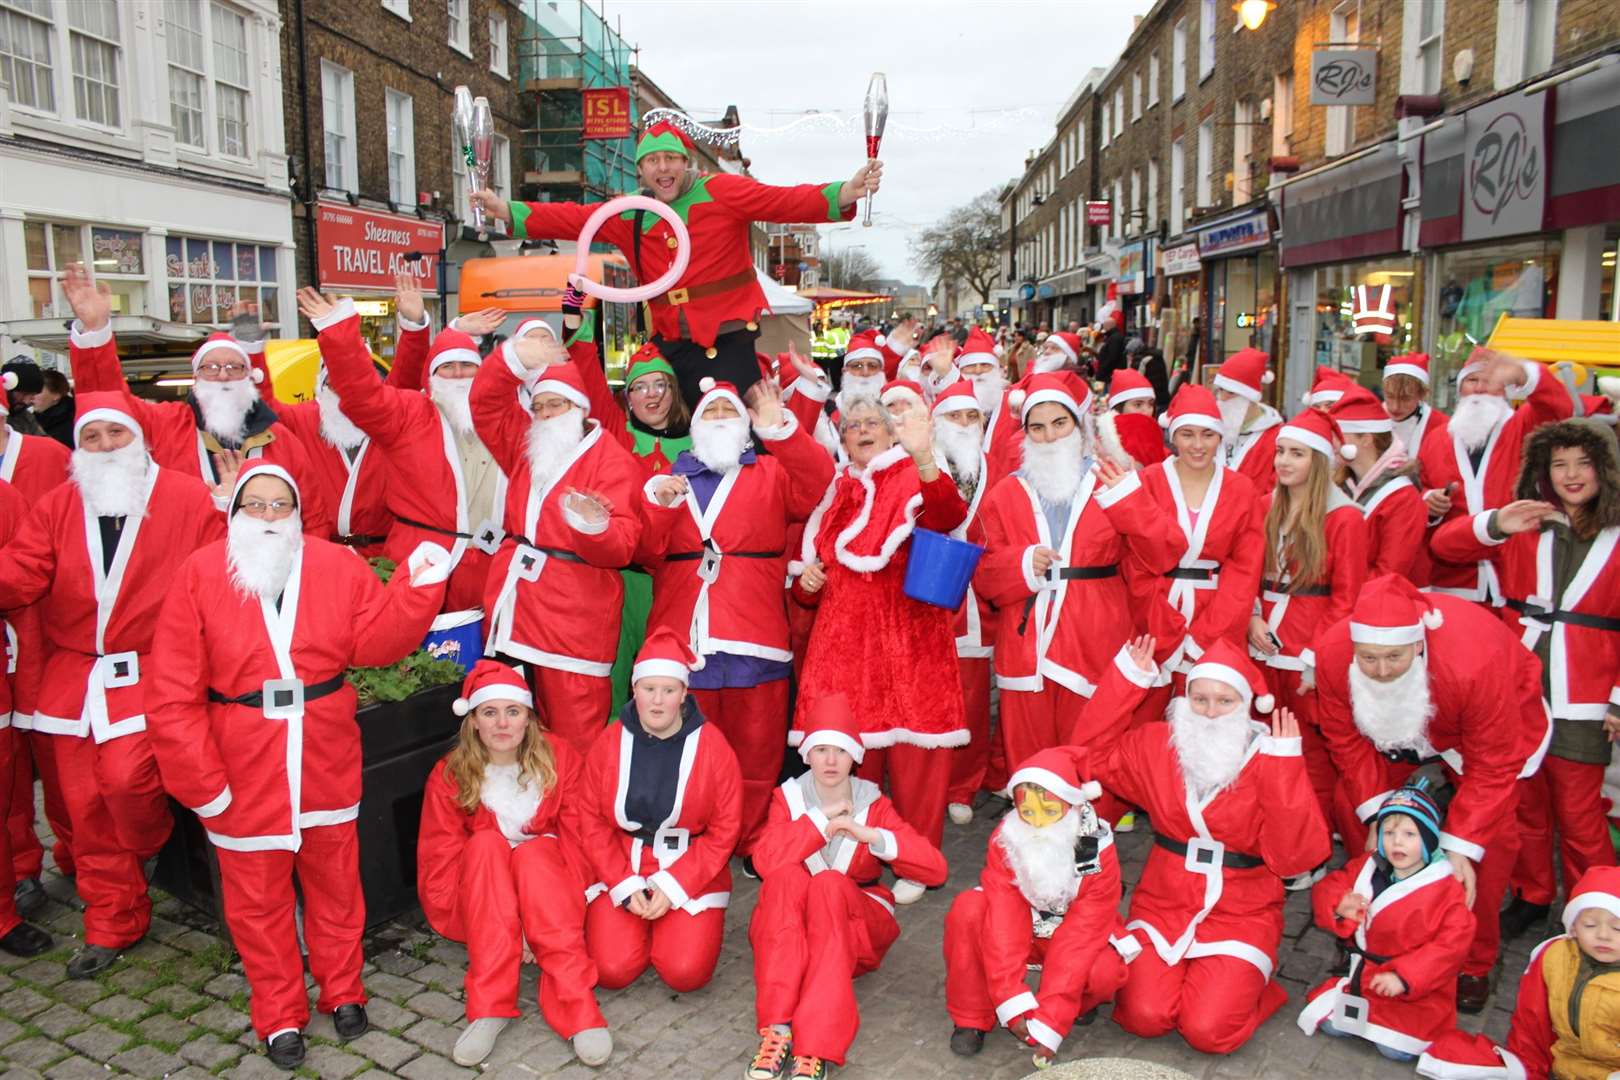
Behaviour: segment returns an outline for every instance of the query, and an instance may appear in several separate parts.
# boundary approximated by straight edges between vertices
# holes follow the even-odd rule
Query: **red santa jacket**
[[[1525,438],[1541,424],[1567,419],[1574,413],[1574,402],[1567,389],[1538,363],[1525,363],[1527,399],[1492,434],[1484,446],[1479,467],[1476,471],[1469,454],[1454,433],[1449,440],[1425,439],[1419,462],[1424,485],[1430,489],[1445,489],[1455,483],[1450,511],[1432,527],[1501,507],[1514,498]],[[1500,607],[1503,601],[1497,569],[1489,559],[1463,562],[1448,561],[1433,550],[1433,532],[1430,536],[1432,561],[1430,590]]]
[[[1620,634],[1613,628],[1620,619],[1620,526],[1601,529],[1562,596],[1553,597],[1556,537],[1551,529],[1522,533],[1498,541],[1491,538],[1488,527],[1493,510],[1472,517],[1450,520],[1434,533],[1433,546],[1436,556],[1458,562],[1469,559],[1492,559],[1500,569],[1502,591],[1510,603],[1504,617],[1520,634],[1525,647],[1534,650],[1543,634],[1550,634],[1547,670],[1551,714],[1559,719],[1601,721],[1610,710],[1620,708]],[[1608,621],[1609,629],[1565,619],[1565,613]]]
[[[1422,473],[1421,462],[1432,459],[1435,454],[1445,454],[1450,445],[1449,422],[1447,415],[1426,402],[1420,405],[1421,415],[1415,423],[1410,440],[1400,434],[1400,422],[1396,422],[1396,436],[1402,440],[1408,459],[1420,462],[1419,480],[1424,490],[1434,487]]]
[[[1141,470],[1141,481],[1162,515],[1172,518],[1187,546],[1174,567],[1160,576],[1136,575],[1129,580],[1136,600],[1146,612],[1146,627],[1157,639],[1158,662],[1165,671],[1186,671],[1216,641],[1222,639],[1246,649],[1248,626],[1258,594],[1264,557],[1263,504],[1249,479],[1233,469],[1216,467],[1195,520],[1188,506],[1173,458]]]
[[[461,912],[462,862],[468,842],[481,831],[503,832],[499,818],[484,801],[469,815],[457,803],[458,790],[447,770],[447,759],[438,761],[426,782],[417,849],[417,891],[424,913],[436,932],[449,939],[467,942],[471,931]],[[586,869],[580,831],[582,761],[563,739],[549,739],[557,778],[521,831],[529,837],[552,836],[562,845],[564,857],[580,877],[576,884],[584,890]],[[515,847],[517,843],[509,835],[505,839]]]
[[[368,435],[389,466],[386,493],[388,510],[397,519],[384,550],[387,557],[399,563],[424,542],[440,543],[449,549],[454,569],[445,598],[445,610],[463,610],[481,606],[490,563],[501,537],[506,476],[498,476],[493,520],[471,520],[455,433],[427,393],[384,384],[377,379],[369,350],[360,335],[359,318],[350,300],[343,300],[334,312],[314,323],[331,386],[341,400],[345,415]]]
[[[1253,426],[1226,446],[1227,466],[1241,473],[1250,480],[1257,494],[1264,497],[1270,494],[1276,483],[1274,462],[1277,436],[1284,422],[1282,416],[1269,406],[1262,406],[1263,415]]]
[[[781,661],[791,660],[784,586],[789,524],[807,519],[833,477],[832,461],[789,413],[785,422],[773,431],[757,433],[772,452],[726,473],[703,510],[691,490],[682,501],[666,509],[651,494],[661,476],[647,481],[642,509],[647,521],[635,560],[653,575],[653,603],[648,624],[665,625],[690,638],[697,656],[725,653]],[[681,465],[702,468],[695,458],[682,454]]]
[[[5,549],[6,558],[0,561],[0,611],[39,602],[46,654],[33,728],[51,734],[94,738],[98,743],[146,730],[145,690],[152,674],[150,658],[158,612],[169,592],[176,563],[198,548],[223,536],[225,523],[205,486],[195,477],[153,466],[149,471],[145,517],[127,517],[109,569],[105,561],[99,520],[88,513],[76,484],[62,484],[44,497]]]
[[[1426,527],[1427,510],[1415,478],[1409,475],[1388,474],[1375,482],[1375,486],[1356,500],[1366,521],[1366,550],[1368,561],[1367,578],[1391,574],[1402,576],[1420,588],[1427,587],[1430,575]]]
[[[982,513],[986,551],[973,577],[975,587],[998,611],[994,667],[999,688],[1038,693],[1049,678],[1074,693],[1091,696],[1119,646],[1135,633],[1127,577],[1158,577],[1173,568],[1185,550],[1185,541],[1176,525],[1142,489],[1140,474],[1134,472],[1111,488],[1101,487],[1093,471],[1083,477],[1071,505],[1066,536],[1053,537],[1032,485],[1017,474],[994,488]],[[1033,549],[1039,545],[1059,552],[1059,566],[1098,576],[1082,578],[1036,577],[1032,568]]]
[[[233,851],[299,850],[303,829],[355,820],[361,795],[361,743],[354,689],[342,680],[347,667],[390,665],[417,647],[441,604],[448,563],[425,570],[421,584],[411,584],[411,569],[426,553],[406,560],[385,589],[363,558],[344,548],[307,535],[277,604],[242,592],[230,582],[225,541],[203,548],[184,561],[164,603],[154,642],[154,673],[147,693],[152,744],[166,790],[200,817],[213,844]],[[302,700],[283,708],[274,698],[277,683],[301,683]],[[266,699],[256,704],[223,702],[257,692]],[[316,698],[311,690],[335,678],[338,688]]]
[[[722,322],[755,320],[768,303],[753,273],[748,232],[753,221],[793,223],[812,221],[846,221],[854,218],[854,205],[838,208],[842,182],[773,187],[740,175],[716,174],[697,177],[690,188],[667,206],[683,220],[690,238],[690,260],[675,289],[651,301],[654,329],[666,341],[687,338],[701,345],[712,345]],[[663,276],[673,264],[676,248],[675,234],[662,218],[650,212],[627,211],[604,222],[594,239],[618,247],[642,281],[652,282]],[[575,240],[599,204],[511,202],[513,237]],[[685,293],[724,284],[725,288],[684,299]],[[641,218],[639,245],[635,230],[637,216]]]
[[[1434,1039],[1453,1029],[1456,1023],[1456,979],[1474,935],[1475,920],[1449,861],[1441,858],[1373,896],[1374,855],[1365,851],[1317,883],[1312,889],[1312,905],[1316,926],[1355,945],[1349,976],[1329,978],[1313,989],[1297,1023],[1309,1035],[1326,1019],[1342,1031],[1360,1036],[1381,1046],[1408,1054],[1421,1054]],[[1363,922],[1340,919],[1334,909],[1348,891],[1371,899]],[[1394,998],[1372,992],[1369,980],[1381,973],[1394,972],[1407,988]]]
[[[1486,842],[1497,833],[1514,797],[1516,780],[1537,771],[1551,736],[1551,725],[1542,701],[1539,660],[1518,644],[1512,632],[1488,611],[1471,603],[1446,596],[1430,596],[1444,621],[1426,634],[1425,656],[1434,714],[1424,735],[1433,752],[1419,754],[1420,759],[1442,758],[1461,778],[1448,812],[1440,846],[1479,862]],[[1363,821],[1368,821],[1397,783],[1393,764],[1355,725],[1349,688],[1349,673],[1354,657],[1347,616],[1324,630],[1316,641],[1317,718],[1345,794]]]
[[[125,408],[142,427],[149,452],[159,466],[200,477],[210,488],[218,482],[208,441],[200,425],[199,415],[191,402],[153,402],[137,397],[129,390],[119,359],[116,345],[110,325],[86,334],[74,329],[70,336],[70,358],[76,392],[110,391],[123,393]],[[278,418],[268,401],[261,400],[255,407],[269,423],[244,444],[243,457],[252,460],[262,460],[282,466],[299,484],[301,492],[301,514],[305,531],[320,537],[330,534],[332,519],[304,446]]]
[[[996,612],[970,583],[962,604],[956,613],[955,636],[957,657],[965,659],[987,659],[993,654],[996,620]],[[967,505],[967,518],[951,532],[952,537],[983,546],[985,542],[984,529],[980,514],[992,481],[988,456],[980,449],[978,482]]]
[[[1507,1046],[1507,1056],[1517,1058],[1499,1072],[1480,1071],[1478,1075],[1523,1080],[1547,1080],[1551,1077],[1609,1077],[1620,1071],[1620,1043],[1616,1039],[1613,1023],[1615,994],[1620,990],[1620,981],[1613,973],[1599,972],[1585,984],[1580,1007],[1580,1032],[1572,1029],[1569,1013],[1571,990],[1578,976],[1582,954],[1574,938],[1566,934],[1553,937],[1536,947],[1518,986]]]
[[[506,505],[507,535],[493,562],[485,589],[488,649],[543,667],[607,678],[617,650],[623,587],[619,569],[631,563],[644,520],[637,507],[640,469],[631,455],[604,433],[600,423],[588,420],[586,433],[566,464],[540,489],[532,478],[526,447],[532,417],[519,399],[519,390],[529,375],[507,350],[481,367],[472,389],[472,409],[479,436],[510,480]],[[607,503],[610,519],[600,528],[590,528],[564,510],[565,494],[575,490],[595,495]]]
[[[623,721],[612,723],[595,740],[584,764],[580,826],[585,852],[596,883],[586,891],[591,900],[606,891],[612,904],[622,905],[633,891],[655,885],[675,907],[690,914],[728,906],[732,879],[728,865],[741,831],[741,775],[734,752],[717,726],[705,722],[687,737],[679,765],[679,781],[672,810],[663,822],[632,822],[625,814],[634,737]]]
[[[1334,486],[1329,488],[1329,508],[1323,523],[1325,536],[1323,559],[1315,582],[1292,593],[1286,591],[1289,574],[1281,581],[1262,579],[1260,615],[1282,646],[1275,655],[1264,656],[1251,647],[1250,655],[1266,666],[1281,671],[1305,672],[1317,665],[1311,645],[1321,630],[1348,615],[1367,576],[1367,523],[1359,507]]]
[[[56,440],[45,436],[28,435],[7,428],[5,449],[0,455],[0,479],[15,488],[30,505],[37,503],[47,492],[68,480],[71,452]]]
[[[4,633],[4,666],[0,673],[0,730],[13,726],[13,719],[18,707],[18,677],[26,677],[26,654],[37,663],[41,649],[36,607],[30,605],[6,614],[0,625]],[[31,511],[30,503],[10,484],[0,480],[0,544],[9,543]],[[9,737],[0,736],[0,751],[10,748]],[[0,770],[9,766],[9,758],[0,754]],[[31,715],[23,727],[32,727]]]

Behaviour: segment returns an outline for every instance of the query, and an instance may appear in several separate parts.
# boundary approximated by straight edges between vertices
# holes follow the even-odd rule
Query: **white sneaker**
[[[471,1021],[458,1038],[453,1049],[452,1058],[455,1063],[464,1067],[475,1067],[485,1061],[492,1051],[498,1036],[510,1022],[508,1018],[496,1017],[485,1017]]]
[[[953,823],[959,825],[966,825],[971,823],[975,815],[971,805],[960,803],[950,803],[947,808],[948,816]]]
[[[901,878],[897,880],[892,890],[895,902],[900,905],[908,905],[917,901],[926,893],[926,887],[922,884],[913,880]]]
[[[1290,892],[1308,890],[1327,875],[1328,871],[1327,863],[1325,862],[1312,870],[1305,873],[1284,879],[1285,890]]]
[[[584,1064],[590,1066],[599,1066],[608,1062],[613,1050],[613,1042],[609,1030],[605,1027],[583,1029],[572,1038],[572,1045],[577,1058]]]

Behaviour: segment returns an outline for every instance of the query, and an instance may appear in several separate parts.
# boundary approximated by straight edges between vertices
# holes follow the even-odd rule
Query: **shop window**
[[[25,258],[33,318],[70,317],[72,313],[59,285],[68,266],[83,261],[97,281],[107,284],[111,293],[110,301],[113,315],[138,315],[146,313],[147,274],[143,252],[144,234],[137,231],[33,220],[24,222]]]
[[[166,243],[169,318],[175,322],[221,326],[232,320],[231,309],[236,303],[257,304],[260,320],[274,337],[282,322],[278,293],[277,248],[269,245],[258,245],[193,237],[168,236]]]
[[[16,105],[47,112],[56,110],[53,71],[53,36],[50,0],[0,0],[0,81],[9,85],[12,102]]]
[[[1205,272],[1211,280],[1213,329],[1212,359],[1220,363],[1243,348],[1252,346],[1272,354],[1274,347],[1278,315],[1276,252],[1268,250],[1249,255],[1236,256],[1205,264]]]
[[[1316,270],[1317,300],[1314,315],[1314,364],[1337,369],[1363,381],[1377,380],[1375,375],[1393,356],[1416,350],[1419,339],[1413,302],[1416,266],[1411,258],[1396,257],[1321,267]],[[1394,312],[1394,332],[1388,334],[1364,332],[1376,322],[1368,316],[1385,310]]]
[[[1447,377],[1461,366],[1474,346],[1486,342],[1502,315],[1554,318],[1561,243],[1556,237],[1494,243],[1490,245],[1445,251],[1436,257],[1432,288],[1436,299],[1436,320],[1431,346],[1431,372],[1437,390],[1451,391]]]

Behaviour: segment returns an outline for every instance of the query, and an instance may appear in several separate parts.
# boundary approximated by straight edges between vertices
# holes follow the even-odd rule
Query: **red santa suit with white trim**
[[[529,735],[519,746],[519,762],[508,765],[485,764],[476,809],[465,811],[450,764],[458,750],[436,764],[427,781],[418,844],[417,887],[425,915],[438,934],[467,944],[468,964],[464,983],[467,1019],[518,1017],[519,974],[525,942],[540,965],[539,1002],[545,1021],[565,1040],[586,1029],[607,1026],[592,992],[598,975],[584,944],[584,858],[579,825],[582,763],[570,746],[537,728],[531,714]],[[485,702],[518,703],[532,710],[533,698],[520,672],[487,658],[470,669],[455,708],[466,729],[475,723],[471,716]],[[544,740],[550,747],[553,781],[544,791],[522,765],[527,739]]]
[[[168,594],[175,560],[222,535],[225,523],[200,480],[156,466],[147,454],[143,429],[120,393],[87,392],[77,395],[75,483],[60,485],[40,500],[0,559],[0,610],[38,602],[47,652],[34,721],[35,732],[48,737],[73,833],[77,891],[85,904],[85,944],[118,951],[140,939],[149,924],[150,906],[142,863],[157,853],[170,832],[171,821],[148,735],[146,693],[153,676],[151,653],[159,608]],[[133,434],[133,440],[116,449],[98,449],[111,436],[110,424]],[[96,450],[83,448],[84,431],[90,423]]]
[[[1420,764],[1442,761],[1458,790],[1449,807],[1440,847],[1475,864],[1475,935],[1462,974],[1484,978],[1495,963],[1500,935],[1497,914],[1521,840],[1515,817],[1519,778],[1536,773],[1550,740],[1551,725],[1541,698],[1539,662],[1489,610],[1451,596],[1419,593],[1406,579],[1389,574],[1365,585],[1350,615],[1323,630],[1316,642],[1318,719],[1337,776],[1340,794],[1361,821],[1370,821],[1384,798]],[[1408,669],[1382,682],[1365,674],[1354,656],[1357,643],[1380,647],[1418,645]]]
[[[25,791],[29,800],[28,827],[32,826],[33,775],[28,748],[29,731],[15,727],[16,689],[18,677],[16,640],[29,633],[37,643],[39,630],[37,609],[31,606],[6,614],[7,637],[4,668],[0,670],[0,793],[8,790],[7,779],[15,776],[22,778],[16,787]],[[22,923],[14,901],[15,886],[26,876],[16,868],[22,861],[14,850],[9,829],[0,828],[0,950],[13,951],[6,946],[15,944],[4,939]],[[0,480],[0,545],[9,541],[31,511],[30,503],[10,484]],[[23,625],[20,631],[13,626],[13,620]],[[22,937],[31,937],[26,930]]]
[[[631,562],[642,527],[637,488],[643,474],[631,454],[588,417],[588,401],[578,369],[570,362],[528,369],[511,341],[477,373],[472,390],[472,411],[479,435],[511,482],[506,493],[506,535],[486,580],[484,608],[488,614],[486,653],[522,662],[533,687],[543,725],[587,754],[611,712],[611,669],[617,651],[623,586],[619,570]],[[555,340],[547,343],[556,358],[567,354]],[[544,347],[532,338],[524,340],[524,349]],[[553,407],[561,411],[541,416],[541,410]]]
[[[1425,399],[1420,401],[1410,414],[1399,419],[1392,418],[1394,433],[1406,448],[1408,457],[1413,460],[1429,460],[1431,441],[1449,446],[1448,417]],[[1389,399],[1388,381],[1395,376],[1409,376],[1421,384],[1426,394],[1432,383],[1429,370],[1430,358],[1426,352],[1393,356],[1385,365],[1382,376],[1385,385],[1385,402]]]
[[[738,851],[747,855],[764,820],[778,775],[788,728],[788,692],[791,659],[784,582],[790,524],[807,519],[833,477],[833,464],[803,426],[777,404],[753,424],[755,435],[769,446],[770,456],[757,456],[749,439],[750,414],[733,386],[706,378],[691,423],[693,447],[675,460],[671,473],[656,475],[645,484],[642,510],[646,521],[635,560],[653,575],[653,604],[648,622],[684,634],[704,665],[693,677],[693,693],[707,721],[720,727],[736,754],[743,777],[743,834]],[[704,412],[717,403],[730,404],[734,417],[707,419]]]
[[[1280,413],[1262,400],[1265,387],[1274,381],[1274,375],[1269,369],[1270,356],[1262,350],[1250,347],[1241,350],[1226,360],[1213,380],[1213,387],[1225,425],[1227,437],[1225,464],[1248,478],[1260,496],[1270,493],[1276,481],[1273,461],[1277,434],[1284,421]],[[1251,421],[1246,419],[1250,408],[1258,409],[1260,414]]]
[[[1132,896],[1127,921],[1128,937],[1141,947],[1116,998],[1113,1020],[1132,1034],[1150,1038],[1176,1030],[1200,1052],[1223,1054],[1238,1048],[1285,1002],[1287,994],[1273,978],[1283,926],[1284,878],[1303,873],[1327,860],[1331,852],[1331,835],[1307,783],[1299,737],[1280,737],[1250,719],[1250,705],[1263,714],[1274,704],[1252,662],[1233,646],[1218,640],[1188,674],[1189,688],[1203,678],[1236,692],[1242,704],[1222,716],[1198,716],[1184,697],[1173,700],[1168,724],[1146,724],[1093,753],[1094,774],[1103,787],[1149,812],[1156,842]],[[1108,681],[1110,713],[1118,715],[1132,710],[1158,673],[1137,668],[1122,651],[1118,662],[1129,679]],[[1285,730],[1286,719],[1271,730]]]
[[[1118,912],[1123,883],[1112,830],[1095,815],[1090,802],[1102,794],[1095,780],[1080,781],[1085,759],[1083,752],[1057,747],[1034,755],[1015,770],[1007,783],[1016,800],[1018,786],[1032,783],[1069,806],[1061,820],[1037,826],[1021,819],[1017,807],[1007,813],[990,838],[979,885],[956,896],[945,923],[946,1007],[955,1026],[982,1032],[1019,1021],[1046,1060],[1054,1056],[1077,1020],[1112,998],[1127,978],[1123,949],[1133,957],[1138,949],[1125,945],[1123,921]],[[1026,965],[1039,965],[1041,979],[1035,993],[1026,987]]]
[[[1007,762],[1023,761],[1042,749],[1064,744],[1089,747],[1104,740],[1105,729],[1122,723],[1119,716],[1087,706],[1120,643],[1131,636],[1136,625],[1127,578],[1156,579],[1176,565],[1186,545],[1177,527],[1144,491],[1140,473],[1131,472],[1109,486],[1090,465],[1095,443],[1089,429],[1090,390],[1070,372],[1031,375],[1020,408],[1026,426],[1036,409],[1048,403],[1064,410],[1043,423],[1047,429],[1067,419],[1061,435],[1040,441],[1024,435],[1024,468],[991,491],[981,516],[986,552],[974,574],[975,589],[999,610],[994,657],[996,680],[1001,692],[1001,735]],[[1036,573],[1036,551],[1057,552],[1046,573]],[[1114,820],[1123,810],[1106,794],[1099,812]]]
[[[1430,574],[1426,528],[1427,510],[1418,486],[1417,469],[1407,448],[1394,439],[1394,424],[1380,401],[1369,390],[1358,385],[1347,389],[1329,411],[1345,436],[1390,434],[1391,445],[1376,461],[1359,455],[1352,460],[1359,466],[1365,459],[1371,466],[1362,476],[1348,470],[1341,489],[1359,506],[1366,521],[1367,577],[1393,573],[1405,577],[1421,588],[1427,586]]]
[[[848,803],[826,804],[818,778],[825,772],[812,755],[817,747],[836,747],[858,764],[866,753],[861,728],[843,696],[821,697],[805,719],[799,750],[812,770],[781,785],[772,797],[768,822],[755,846],[754,862],[762,880],[748,934],[754,955],[757,1027],[789,1026],[794,1054],[843,1065],[861,1024],[853,979],[877,969],[901,931],[893,913],[893,894],[879,883],[885,864],[900,878],[932,886],[943,885],[949,873],[944,855],[903,818],[875,783],[849,775],[848,762],[841,764],[848,784]]]
[[[168,792],[200,817],[219,860],[225,919],[248,976],[254,1032],[266,1042],[284,1031],[302,1029],[310,1014],[295,923],[294,873],[302,883],[305,939],[323,1013],[366,1001],[361,983],[363,912],[355,821],[361,797],[361,754],[355,692],[343,678],[347,667],[391,664],[417,646],[441,603],[450,557],[439,545],[423,545],[384,588],[368,565],[351,551],[300,532],[299,487],[289,472],[272,463],[252,463],[239,474],[230,503],[228,539],[195,552],[179,569],[159,617],[148,698],[152,741]],[[280,518],[253,516],[244,506],[244,489],[257,477],[274,477],[291,490],[294,507]]]

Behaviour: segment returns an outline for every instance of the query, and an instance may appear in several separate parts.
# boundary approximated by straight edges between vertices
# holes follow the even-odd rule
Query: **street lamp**
[[[1275,10],[1278,5],[1274,0],[1240,0],[1232,6],[1242,25],[1251,31],[1259,29],[1271,11]]]

